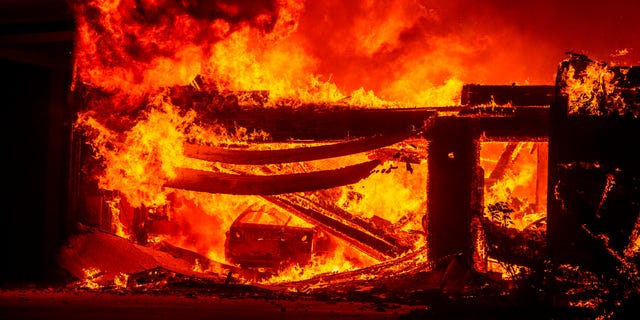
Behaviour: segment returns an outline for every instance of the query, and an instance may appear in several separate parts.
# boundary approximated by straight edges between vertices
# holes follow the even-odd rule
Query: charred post
[[[471,257],[473,253],[471,226],[472,218],[481,212],[482,187],[480,187],[482,178],[478,176],[479,168],[479,141],[472,117],[441,117],[436,120],[434,127],[429,138],[428,159],[427,211],[426,221],[428,252],[429,260],[434,261],[453,254],[463,254],[467,257]]]

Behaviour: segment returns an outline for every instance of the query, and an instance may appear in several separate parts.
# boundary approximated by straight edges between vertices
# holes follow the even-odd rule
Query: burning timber
[[[171,180],[164,184],[164,187],[203,192],[242,195],[267,195],[307,191],[330,188],[355,183],[369,175],[374,168],[381,163],[376,160],[337,169],[311,172],[280,175],[249,175],[231,174],[183,168],[177,168],[177,178]]]
[[[312,229],[323,231],[376,261],[369,266],[332,273],[317,273],[302,280],[283,277],[272,281],[256,268],[225,265],[200,255],[181,252],[170,245],[157,247],[193,264],[193,269],[208,269],[216,277],[204,286],[239,284],[267,290],[317,294],[332,297],[362,295],[411,299],[432,294],[481,297],[498,296],[516,285],[540,303],[557,300],[550,288],[539,288],[550,279],[559,287],[572,288],[572,299],[597,298],[611,293],[583,288],[586,283],[607,277],[625,293],[600,307],[608,310],[627,303],[639,294],[626,286],[637,283],[638,243],[638,175],[636,150],[638,131],[638,68],[607,67],[574,55],[560,65],[556,86],[496,86],[466,85],[463,90],[463,105],[442,108],[378,109],[317,105],[265,108],[259,104],[264,95],[249,107],[231,99],[223,107],[201,103],[209,93],[183,89],[180,108],[199,111],[199,123],[220,123],[230,130],[238,127],[267,133],[267,143],[292,143],[285,149],[255,150],[243,145],[206,145],[191,141],[184,143],[185,157],[223,165],[221,171],[208,171],[184,167],[177,169],[178,177],[163,183],[169,189],[197,191],[204,194],[251,195],[313,226],[290,233],[305,242]],[[426,164],[429,169],[422,172],[427,200],[417,212],[408,212],[406,216],[422,218],[419,232],[401,230],[402,221],[392,222],[379,217],[363,218],[336,204],[335,188],[349,187],[376,174],[385,174],[404,167],[410,175],[412,167]],[[528,152],[536,155],[535,204],[517,203],[518,199],[486,204],[486,192],[512,174],[523,142],[536,143]],[[127,271],[136,287],[151,277],[159,288],[170,278],[193,282],[186,271],[150,265],[151,269]],[[479,154],[485,142],[505,143],[486,175]],[[355,164],[334,169],[307,167],[309,162],[359,155]],[[542,210],[549,203],[548,213],[521,228],[514,228],[509,219],[528,210]],[[273,169],[292,163],[300,170],[279,174]],[[348,189],[351,202],[359,201],[356,189]],[[426,148],[401,148],[420,140]],[[604,72],[605,76],[589,78],[593,70]],[[316,147],[296,147],[311,140]],[[164,214],[164,225],[170,224],[170,214]],[[603,83],[610,75],[619,82]],[[425,246],[415,245],[420,238],[425,240]],[[628,149],[611,142],[620,140]],[[269,226],[270,231],[278,231],[278,226]]]
[[[362,224],[351,223],[348,219],[344,219],[346,215],[340,210],[331,211],[303,198],[292,196],[283,195],[268,197],[267,200],[295,214],[305,220],[317,225],[322,226],[329,232],[355,246],[372,257],[381,261],[397,256],[411,248],[408,244],[399,245],[399,239],[388,234],[384,237],[371,226],[366,227]],[[334,212],[340,212],[343,219],[338,219]]]
[[[413,136],[419,135],[421,133],[410,131],[409,132],[390,135],[379,135],[368,138],[364,138],[326,145],[288,149],[272,150],[235,150],[227,148],[213,147],[191,144],[185,144],[184,151],[185,156],[192,158],[215,162],[221,162],[234,164],[255,165],[294,162],[316,160],[349,155],[381,148],[403,141]]]

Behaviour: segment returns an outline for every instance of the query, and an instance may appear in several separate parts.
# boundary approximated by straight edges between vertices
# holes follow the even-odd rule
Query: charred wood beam
[[[322,108],[317,106],[298,109],[258,109],[223,112],[208,115],[208,121],[216,121],[227,125],[231,128],[239,125],[251,131],[263,131],[269,133],[274,142],[288,141],[292,139],[320,141],[350,139],[357,137],[369,137],[379,135],[400,134],[411,130],[424,131],[426,137],[431,137],[432,129],[440,111],[457,113],[458,117],[474,118],[477,127],[487,140],[502,141],[514,140],[523,141],[547,141],[549,129],[549,106],[518,106],[500,109],[460,107],[452,108],[442,107],[399,109],[368,109]]]
[[[291,200],[295,199],[297,203],[301,204],[305,207],[312,208],[319,213],[324,215],[332,219],[342,221],[343,223],[363,230],[382,240],[387,242],[397,247],[402,251],[406,251],[413,248],[413,243],[406,241],[400,236],[387,230],[383,227],[379,227],[374,223],[372,221],[355,216],[348,212],[334,205],[326,203],[320,203],[300,196],[292,195],[282,195]]]
[[[463,86],[461,96],[461,104],[466,106],[489,105],[532,106],[547,106],[555,101],[555,86],[551,85],[489,85],[467,84]]]
[[[343,283],[346,281],[356,281],[364,276],[375,275],[375,280],[398,277],[400,275],[429,271],[433,269],[434,262],[428,262],[424,257],[423,251],[418,250],[394,259],[386,260],[368,267],[361,268],[351,271],[335,273],[323,273],[311,278],[297,281],[267,285],[270,288],[278,289],[295,287],[298,288],[302,287],[313,288],[333,286],[337,283]]]
[[[419,164],[427,160],[426,154],[414,151],[403,149],[399,149],[390,147],[388,148],[380,148],[373,151],[369,153],[369,157],[373,159],[377,159],[383,161],[397,161],[404,162],[410,164]]]
[[[421,130],[429,125],[429,121],[437,115],[437,111],[431,108],[381,109],[365,109],[353,107],[341,107],[321,105],[307,105],[298,107],[266,108],[256,108],[220,111],[211,109],[199,110],[200,120],[207,123],[216,122],[224,125],[232,129],[238,126],[247,128],[249,132],[261,130],[268,133],[273,142],[284,141],[290,141],[291,139],[316,141],[352,139],[358,137],[369,137],[381,134],[393,134],[406,132],[412,129]]]
[[[323,227],[324,230],[333,235],[348,242],[366,254],[381,261],[387,259],[399,256],[404,250],[396,246],[355,227],[346,224],[338,220],[325,215],[315,208],[310,207],[306,207],[304,203],[301,203],[294,198],[285,196],[264,196],[265,199],[312,224]]]
[[[509,113],[492,115],[479,113],[476,117],[478,129],[482,131],[484,140],[495,141],[547,141],[549,133],[549,107],[516,107],[510,109]]]
[[[290,149],[270,150],[243,150],[214,147],[192,144],[184,144],[184,153],[187,157],[209,161],[248,165],[255,165],[306,161],[343,156],[377,149],[397,143],[416,135],[417,133],[413,131],[382,135],[325,145]]]
[[[177,177],[165,183],[165,187],[201,192],[243,195],[269,195],[296,192],[319,190],[355,183],[368,176],[371,172],[380,162],[376,160],[337,169],[294,174],[260,176],[256,175],[247,175],[220,173],[186,168],[177,168]]]
[[[485,181],[489,187],[493,185],[503,177],[505,173],[507,168],[511,165],[512,161],[512,157],[514,152],[517,148],[519,142],[509,142],[502,153],[496,165],[490,175]]]

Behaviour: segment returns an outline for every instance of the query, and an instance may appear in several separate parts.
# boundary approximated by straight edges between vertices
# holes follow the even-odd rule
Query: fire
[[[625,247],[624,255],[629,258],[640,254],[640,215],[637,220],[631,235],[630,240],[626,248]]]
[[[390,161],[385,163],[382,170],[388,173],[373,175],[349,187],[347,191],[343,191],[342,195],[337,202],[341,207],[362,217],[371,218],[375,216],[382,218],[388,221],[390,225],[401,226],[402,230],[411,231],[422,230],[420,218],[423,214],[422,210],[426,204],[427,165],[425,160],[418,164]],[[410,145],[419,146],[421,141],[411,141],[401,144],[406,148],[413,149]],[[413,147],[421,153],[427,152],[423,142],[423,147]],[[420,247],[420,242],[416,242],[416,247]]]
[[[237,125],[234,131],[214,122],[204,123],[198,111],[181,106],[173,94],[176,87],[186,87],[197,93],[218,93],[236,97],[248,92],[265,92],[266,98],[251,107],[260,108],[294,107],[311,104],[319,107],[336,105],[373,108],[459,105],[461,86],[468,79],[467,70],[487,74],[487,67],[470,59],[474,53],[492,51],[498,38],[491,35],[474,38],[463,31],[459,36],[432,34],[443,22],[437,11],[411,1],[388,3],[358,1],[351,4],[329,1],[324,5],[295,0],[274,0],[259,2],[142,0],[73,1],[77,25],[74,90],[86,100],[75,126],[92,148],[90,165],[83,169],[88,176],[96,179],[98,188],[117,194],[108,202],[116,235],[136,241],[155,244],[164,242],[196,252],[213,261],[228,263],[225,253],[225,239],[238,214],[249,208],[260,208],[266,212],[284,210],[262,196],[214,194],[165,187],[166,182],[177,177],[177,170],[183,168],[219,173],[262,175],[277,173],[299,173],[333,169],[376,159],[376,154],[364,153],[314,161],[256,166],[246,166],[198,160],[184,156],[184,145],[190,143],[211,146],[240,146],[246,150],[272,150],[312,144],[299,142],[273,143],[266,132],[251,132]],[[426,199],[426,164],[422,161],[384,160],[369,177],[351,185],[295,195],[314,200],[320,198],[358,218],[374,219],[383,231],[400,233],[412,250],[424,247],[422,217]],[[324,273],[341,272],[373,265],[381,260],[333,239],[335,247],[330,253],[314,255],[306,265],[294,264],[266,281],[270,283],[297,280]],[[512,161],[515,166],[489,189],[486,202],[495,203],[537,197],[537,191],[527,188],[535,175],[532,143],[520,143]],[[533,210],[526,201],[519,203],[511,218],[520,230],[543,215],[541,207]],[[392,148],[423,154],[427,151],[418,140],[395,144]],[[334,8],[345,9],[348,16],[330,15]],[[193,271],[205,272],[198,259]],[[500,154],[492,154],[483,159],[497,159]]]
[[[219,2],[211,3],[145,0],[96,1],[78,2],[74,5],[78,27],[75,82],[96,86],[127,101],[171,86],[192,84],[198,76],[205,80],[201,85],[221,91],[269,91],[269,105],[277,105],[279,101],[342,103],[371,107],[457,106],[465,75],[464,68],[473,62],[469,58],[472,53],[487,50],[492,38],[488,36],[481,40],[465,38],[468,34],[442,36],[429,34],[426,25],[443,23],[436,10],[408,1],[389,4],[364,2],[353,8],[342,8],[335,2],[325,8],[298,0],[272,0],[260,4],[250,3]],[[345,10],[354,17],[353,22],[341,25],[325,10]],[[327,70],[332,61],[344,70]],[[125,104],[111,107],[117,109],[129,107]],[[316,28],[323,23],[329,28]],[[317,47],[325,42],[326,48]]]
[[[311,262],[305,265],[293,265],[275,275],[260,282],[269,284],[287,282],[293,282],[311,278],[318,275],[325,274],[334,274],[348,271],[374,264],[376,261],[370,258],[368,259],[352,249],[350,250],[348,246],[345,245],[337,247],[335,251],[329,256],[317,256],[312,258]],[[352,257],[360,257],[360,260],[356,260]]]
[[[94,290],[100,289],[104,286],[99,283],[103,276],[104,275],[102,271],[96,268],[87,268],[83,269],[84,277],[81,281],[81,287]]]
[[[112,131],[100,124],[96,118],[90,113],[81,114],[77,123],[81,127],[87,128],[94,136],[92,143],[98,158],[103,159],[105,171],[99,180],[99,187],[109,190],[118,190],[131,196],[127,199],[132,206],[138,207],[142,205],[151,206],[162,205],[166,203],[167,192],[161,189],[164,180],[174,174],[173,169],[188,159],[182,156],[182,145],[185,127],[192,119],[194,115],[189,114],[182,118],[170,104],[163,103],[159,109],[153,108],[149,111],[147,118],[138,122],[124,135]]]
[[[114,286],[119,289],[123,289],[127,288],[128,283],[129,275],[125,273],[120,273],[114,277]]]
[[[505,143],[499,142],[484,143],[481,152],[481,159],[485,172],[485,179],[490,182],[485,187],[485,215],[494,221],[496,217],[491,217],[491,205],[504,204],[510,209],[504,208],[508,216],[501,219],[508,219],[503,222],[510,227],[522,230],[528,227],[533,223],[546,217],[546,188],[540,190],[539,184],[546,185],[546,181],[537,181],[545,177],[540,177],[539,164],[545,159],[539,159],[539,149],[546,149],[546,143],[526,142],[518,142],[510,154],[505,154],[508,149]],[[502,154],[508,156],[508,167],[504,168],[504,173],[497,181],[491,182],[492,172],[497,169],[496,165]],[[545,167],[547,163],[542,163]]]
[[[600,109],[601,99],[602,99],[614,93],[614,84],[613,82],[615,75],[606,65],[599,64],[594,62],[587,65],[586,69],[582,72],[577,74],[574,67],[570,65],[563,78],[566,79],[565,93],[569,98],[570,114],[576,114],[583,113],[595,115],[603,115]]]
[[[568,99],[569,105],[568,113],[572,115],[603,116],[620,116],[637,118],[639,114],[634,98],[634,94],[638,89],[633,83],[633,73],[630,73],[631,68],[592,60],[582,55],[572,54],[561,65],[561,69],[559,73],[559,79],[563,86],[562,94]]]
[[[512,246],[508,250],[525,255],[537,255],[536,246],[523,245],[517,236],[519,232],[526,235],[531,243],[543,240],[546,233],[546,223],[547,211],[546,202],[547,142],[483,142],[481,148],[480,160],[485,174],[484,213],[483,219],[487,236],[498,245],[492,245],[483,237],[477,240],[478,252],[486,258],[486,267],[488,271],[500,273],[503,279],[515,279],[522,273],[527,274],[528,267],[500,259],[502,247]]]
[[[160,100],[159,106],[154,106],[126,132],[113,132],[102,126],[88,113],[80,115],[78,125],[96,138],[92,140],[96,155],[104,166],[104,173],[98,177],[99,185],[103,190],[115,190],[120,194],[109,202],[117,235],[127,238],[133,238],[135,210],[146,210],[148,214],[160,215],[171,222],[171,227],[155,228],[155,221],[147,222],[151,231],[145,240],[150,243],[165,241],[174,245],[200,253],[214,261],[226,262],[224,244],[226,233],[238,214],[248,207],[274,207],[262,197],[218,194],[208,194],[162,187],[164,181],[171,178],[174,168],[183,167],[228,172],[239,172],[259,174],[263,170],[290,172],[322,169],[369,160],[370,155],[363,153],[340,158],[258,167],[226,165],[187,158],[182,153],[183,144],[187,139],[200,140],[205,129],[192,123],[193,115],[189,113],[182,114],[170,103]],[[375,215],[410,232],[422,229],[420,208],[425,204],[426,164],[412,164],[410,172],[406,167],[410,164],[391,162],[385,162],[380,172],[357,184],[338,188],[322,195],[357,216],[369,218]],[[294,267],[269,281],[289,279],[337,270],[342,271],[370,265],[378,261],[356,250],[339,249],[330,256],[317,257],[308,265]],[[283,148],[278,144],[246,144],[250,148]],[[381,188],[399,190],[395,193],[381,192]],[[425,245],[419,239],[415,239],[414,247]],[[304,268],[302,275],[294,268]],[[295,219],[290,225],[300,225]],[[247,137],[240,137],[240,142]]]

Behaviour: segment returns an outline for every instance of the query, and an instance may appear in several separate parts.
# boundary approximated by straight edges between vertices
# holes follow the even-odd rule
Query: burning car
[[[318,242],[326,241],[321,231],[316,227],[306,223],[300,219],[288,214],[273,210],[255,209],[249,208],[239,215],[226,234],[225,251],[226,259],[230,262],[244,267],[257,268],[279,269],[294,264],[302,265],[308,262],[318,247]]]

